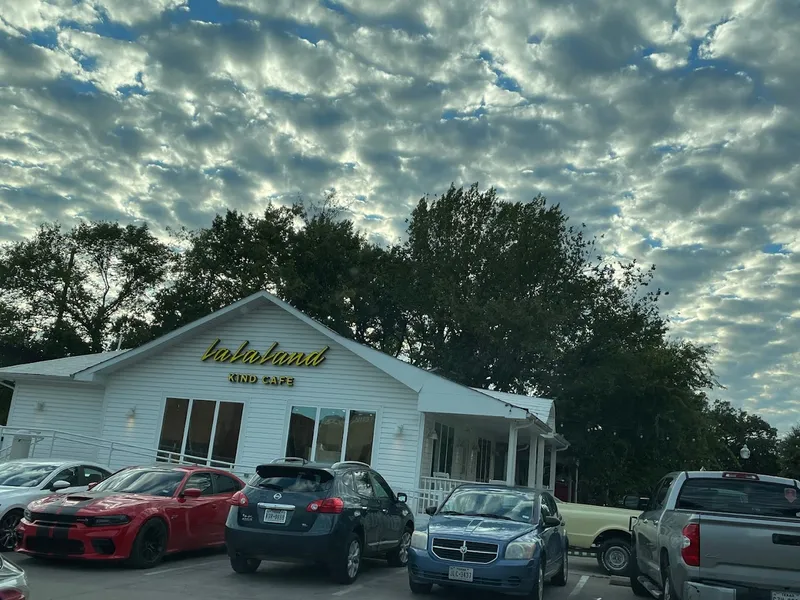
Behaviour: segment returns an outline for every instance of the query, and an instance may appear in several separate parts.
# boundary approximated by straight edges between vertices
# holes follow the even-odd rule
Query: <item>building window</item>
[[[491,474],[491,441],[479,437],[477,447],[476,481],[481,482],[488,482]]]
[[[434,430],[437,436],[433,444],[431,471],[432,476],[437,473],[446,473],[449,477],[452,472],[453,460],[454,438],[454,428],[435,421],[434,426]]]
[[[289,429],[286,451],[286,456],[303,458],[310,461],[332,463],[344,460],[352,460],[371,464],[376,412],[340,409],[296,406],[291,409]]]
[[[495,480],[504,481],[506,480],[506,465],[508,454],[508,443],[497,443],[494,454],[494,468],[493,477]]]
[[[228,402],[211,400],[167,398],[159,442],[159,461],[179,461],[221,467],[232,467],[236,459],[244,405],[238,402]]]

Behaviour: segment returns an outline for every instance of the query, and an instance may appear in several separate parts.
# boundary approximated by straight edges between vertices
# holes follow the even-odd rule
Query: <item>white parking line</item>
[[[186,566],[163,569],[144,573],[145,576],[151,576],[194,569],[204,566],[222,563],[227,561],[227,559],[222,560],[218,558],[217,560],[209,561],[198,563],[194,563]]]
[[[570,593],[568,598],[573,598],[579,593],[589,580],[590,576],[586,575],[583,575],[578,582],[575,587]]]

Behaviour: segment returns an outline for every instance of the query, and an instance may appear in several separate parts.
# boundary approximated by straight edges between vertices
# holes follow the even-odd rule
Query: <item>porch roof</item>
[[[552,431],[556,431],[555,414],[555,405],[553,400],[545,398],[501,392],[493,390],[483,390],[476,388],[472,389],[491,396],[499,400],[510,403],[521,408],[525,409],[547,424]]]

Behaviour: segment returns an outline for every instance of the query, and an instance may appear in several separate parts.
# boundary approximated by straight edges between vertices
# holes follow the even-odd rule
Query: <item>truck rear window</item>
[[[299,492],[318,493],[328,491],[332,485],[333,475],[325,470],[281,465],[263,465],[256,468],[256,473],[249,482],[249,486],[288,492]]]
[[[684,483],[678,499],[676,508],[680,509],[768,517],[800,519],[800,493],[796,487],[761,481],[738,479],[698,479],[689,479]]]

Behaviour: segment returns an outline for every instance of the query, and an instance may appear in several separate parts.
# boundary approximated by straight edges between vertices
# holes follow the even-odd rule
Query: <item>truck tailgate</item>
[[[715,580],[771,590],[790,589],[800,590],[800,519],[781,519],[757,517],[742,515],[703,514],[699,516],[700,530],[700,576],[702,580]]]

